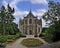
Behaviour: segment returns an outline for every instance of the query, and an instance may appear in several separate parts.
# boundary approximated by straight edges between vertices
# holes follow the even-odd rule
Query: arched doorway
[[[32,31],[30,29],[29,31],[29,35],[32,35]]]

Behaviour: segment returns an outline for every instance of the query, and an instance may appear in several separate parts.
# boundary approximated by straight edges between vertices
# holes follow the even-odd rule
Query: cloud
[[[46,11],[47,13],[47,10],[45,9],[41,9],[37,10],[37,12],[38,18],[42,18],[42,16],[43,16]],[[42,19],[42,24],[44,28],[46,26],[46,22]]]
[[[31,12],[36,16],[38,16],[38,19],[43,18],[42,17],[44,13],[48,11],[45,9],[39,9],[36,11]],[[46,24],[46,22],[42,19],[42,24],[44,28]]]
[[[14,14],[15,16],[24,15],[28,14],[28,11],[16,11]]]
[[[30,3],[37,4],[47,4],[48,3],[47,0],[29,0],[32,2]]]
[[[18,25],[19,19],[20,17],[21,19],[23,15],[28,13],[26,12],[28,11],[22,11],[17,7],[17,3],[22,0],[12,0],[9,4],[12,8],[15,8],[15,12],[14,15],[16,19],[16,20],[13,21],[16,22]],[[6,7],[7,7],[8,3],[7,0],[3,0],[2,4]]]
[[[7,0],[3,0],[2,4],[7,8],[7,4],[9,4],[5,1]]]
[[[47,10],[45,9],[37,9],[37,11],[34,11],[33,14],[41,17]]]
[[[16,19],[16,20],[13,21],[18,24],[19,23],[19,19],[22,18],[24,17],[22,16],[26,16],[29,12],[30,11],[25,11],[19,10],[21,9],[17,7],[17,3],[20,1],[28,1],[26,0],[13,0],[9,3],[12,8],[15,8],[15,11],[14,15]],[[37,11],[32,11],[32,12],[36,17],[37,15],[39,19],[46,11],[46,9],[37,9]],[[29,0],[31,3],[38,4],[36,3],[41,4],[39,3],[45,4],[43,3],[47,4],[47,1],[45,0]],[[8,3],[7,1],[8,0],[3,0],[3,4],[6,8]],[[43,26],[45,26],[45,24],[44,19],[42,23],[43,23]]]
[[[21,0],[24,1],[28,1],[32,3],[33,4],[45,4],[43,5],[48,4],[47,0]]]
[[[16,20],[13,21],[16,22],[18,25],[19,22],[20,17],[21,18],[24,19],[22,18],[28,14],[28,11],[16,11],[14,14],[14,15],[16,19]]]

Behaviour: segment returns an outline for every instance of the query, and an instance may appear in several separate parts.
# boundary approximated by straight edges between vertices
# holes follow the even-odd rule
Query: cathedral
[[[37,35],[41,34],[42,30],[42,20],[37,18],[37,17],[33,15],[31,11],[30,11],[27,16],[22,19],[19,20],[19,28],[22,33],[26,35]]]

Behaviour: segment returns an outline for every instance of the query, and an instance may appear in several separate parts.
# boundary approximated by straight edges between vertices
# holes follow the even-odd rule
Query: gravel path
[[[6,48],[33,48],[31,47],[26,47],[20,44],[23,39],[27,39],[25,38],[21,38],[19,39],[13,43],[11,44],[7,44]],[[46,43],[43,39],[39,38],[37,39],[39,39],[43,42]],[[34,48],[35,48],[35,47],[34,46]]]
[[[19,39],[15,42],[12,44],[7,44],[6,48],[27,48],[19,43],[21,43],[21,41],[25,38],[21,38]]]
[[[56,42],[58,43],[46,44],[44,44],[40,46],[34,47],[27,47],[30,48],[60,48],[60,42]]]
[[[19,39],[15,42],[12,44],[7,44],[6,48],[60,48],[60,42],[58,42],[50,44],[43,40],[44,39],[38,38],[39,39],[44,43],[44,44],[40,46],[34,47],[26,47],[20,44],[23,39],[27,39],[25,38],[21,38]]]

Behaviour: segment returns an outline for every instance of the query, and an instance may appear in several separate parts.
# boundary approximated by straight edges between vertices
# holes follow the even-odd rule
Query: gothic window
[[[32,19],[30,19],[29,22],[30,25],[32,23]]]
[[[25,20],[25,24],[27,24],[27,20]]]
[[[27,29],[25,29],[25,34],[27,34]]]
[[[38,28],[38,32],[40,32],[40,28]]]

